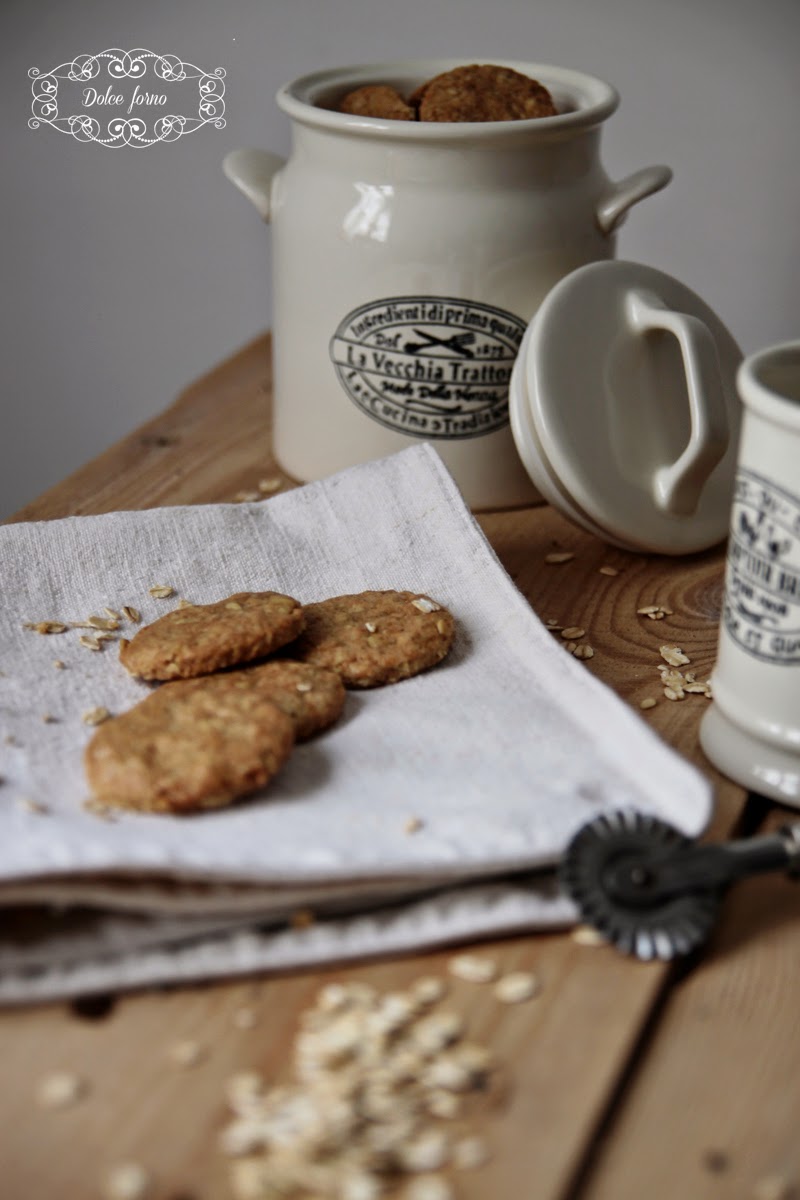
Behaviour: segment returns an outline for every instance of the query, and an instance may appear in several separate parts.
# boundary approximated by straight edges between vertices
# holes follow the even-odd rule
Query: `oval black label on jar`
[[[338,376],[349,397],[364,413],[381,424],[411,436],[429,439],[455,439],[481,436],[508,425],[508,387],[516,355],[527,325],[520,318],[502,309],[462,299],[431,296],[405,296],[380,300],[362,306],[344,317],[330,342],[330,353]]]
[[[741,467],[737,475],[728,552],[724,624],[731,638],[743,649],[762,661],[784,665],[800,665],[800,498],[757,473]]]

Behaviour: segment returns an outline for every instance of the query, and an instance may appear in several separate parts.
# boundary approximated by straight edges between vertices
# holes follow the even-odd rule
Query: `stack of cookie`
[[[372,591],[340,596],[304,606],[293,598],[276,592],[242,592],[212,604],[181,606],[140,630],[132,640],[121,643],[120,662],[133,676],[161,685],[129,711],[100,725],[85,751],[86,775],[96,799],[101,805],[154,813],[183,813],[220,807],[267,784],[284,764],[294,744],[328,728],[343,711],[346,687],[369,688],[400,681],[437,664],[448,654],[456,629],[452,614],[426,595],[405,591]]]
[[[339,111],[348,114],[387,120],[403,120],[433,122],[477,122],[537,119],[557,115],[558,111],[548,90],[543,84],[510,68],[492,64],[474,64],[458,67],[437,76],[416,88],[406,99],[392,86],[378,83],[365,85],[345,95],[338,104]]]

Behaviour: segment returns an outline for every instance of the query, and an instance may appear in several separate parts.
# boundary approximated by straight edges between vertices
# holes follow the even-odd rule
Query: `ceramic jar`
[[[273,226],[274,450],[281,467],[298,480],[309,481],[424,439],[436,446],[472,508],[519,506],[538,497],[516,450],[509,424],[508,387],[515,358],[530,318],[556,283],[578,267],[615,256],[615,232],[630,206],[669,182],[669,168],[652,165],[614,184],[599,160],[602,123],[617,109],[618,95],[609,84],[572,70],[526,62],[501,63],[542,82],[552,93],[559,115],[535,120],[459,124],[384,120],[341,114],[335,104],[345,93],[367,83],[387,82],[406,95],[426,80],[463,62],[431,59],[324,71],[298,79],[280,90],[276,101],[292,120],[293,150],[288,162],[264,151],[236,150],[225,159],[225,171]]]
[[[701,745],[712,762],[745,787],[800,808],[800,341],[766,349],[744,360],[737,377],[744,409],[728,547],[725,594],[716,665],[712,677],[714,702],[701,724]]]

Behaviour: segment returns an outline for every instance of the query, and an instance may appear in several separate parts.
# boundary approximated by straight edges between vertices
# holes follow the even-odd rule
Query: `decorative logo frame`
[[[175,140],[210,124],[219,129],[225,127],[225,69],[220,67],[208,72],[171,54],[163,55],[144,49],[126,51],[112,48],[96,54],[83,54],[44,73],[34,66],[27,72],[32,81],[32,114],[27,123],[33,131],[45,125],[71,135],[80,142],[93,142],[111,148],[125,146],[142,147]],[[133,108],[162,108],[170,99],[165,91],[141,91],[150,67],[154,87],[197,79],[197,117],[164,112],[150,123],[137,113],[131,116]],[[97,104],[118,107],[130,100],[124,115],[113,115],[104,124],[88,111],[62,116],[59,111],[59,81],[67,81],[86,85],[84,96],[87,108]],[[112,92],[112,86],[125,80],[135,81],[131,97]],[[107,86],[103,94],[98,86]]]

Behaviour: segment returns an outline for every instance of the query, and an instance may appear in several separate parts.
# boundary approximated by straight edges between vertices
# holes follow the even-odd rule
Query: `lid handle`
[[[669,331],[677,338],[683,358],[689,404],[691,427],[689,442],[675,462],[659,468],[654,474],[653,491],[655,503],[664,512],[678,516],[690,516],[696,509],[704,484],[728,447],[730,434],[718,355],[713,337],[707,326],[697,317],[673,311],[653,292],[636,289],[629,293],[626,303],[628,319],[633,329],[642,334],[655,330]]]

